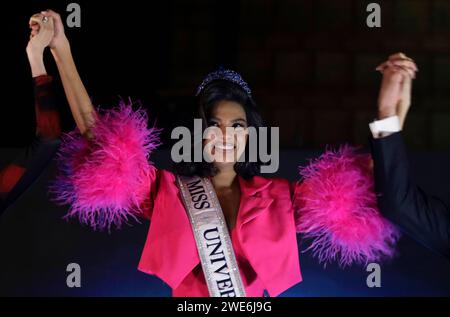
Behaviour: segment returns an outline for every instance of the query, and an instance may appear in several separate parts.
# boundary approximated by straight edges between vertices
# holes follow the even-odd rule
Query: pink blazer
[[[270,296],[276,296],[302,280],[299,263],[295,221],[292,203],[293,193],[290,184],[287,180],[276,178],[272,179],[256,176],[250,180],[246,180],[238,176],[242,194],[236,224],[237,235],[243,250],[256,273],[265,286]],[[145,273],[157,275],[174,290],[183,280],[199,263],[199,258],[190,222],[181,198],[174,174],[165,170],[155,170],[153,184],[150,197],[150,202],[145,210],[146,217],[151,219],[149,231],[138,268]]]
[[[393,256],[398,233],[394,226],[381,216],[377,208],[370,162],[370,156],[358,153],[349,147],[343,147],[337,151],[327,151],[319,158],[300,170],[303,181],[291,184],[283,179],[254,176],[251,180],[238,179],[242,194],[235,228],[242,251],[270,295],[275,296],[301,281],[296,235],[296,231],[312,240],[311,249],[321,262],[338,261],[343,266],[355,263],[363,264]],[[149,155],[159,145],[158,128],[147,128],[147,116],[144,110],[133,111],[131,105],[121,104],[120,107],[100,113],[92,130],[95,140],[88,141],[76,130],[64,135],[57,159],[60,166],[60,172],[50,189],[56,202],[71,205],[66,217],[74,217],[98,230],[118,226],[129,218],[143,215],[151,221],[150,228],[138,268],[147,273],[156,275],[175,289],[200,262],[190,223],[173,174],[164,170],[157,170],[149,161]]]

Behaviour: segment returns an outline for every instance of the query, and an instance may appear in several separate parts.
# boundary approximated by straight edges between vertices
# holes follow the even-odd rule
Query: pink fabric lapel
[[[276,296],[290,287],[301,281],[295,225],[289,191],[289,184],[286,180],[262,178],[257,176],[248,181],[240,178],[240,182],[242,194],[240,208],[237,221],[237,235],[244,251],[253,268],[271,296]]]
[[[282,183],[273,186],[273,180],[260,177],[255,177],[248,181],[239,177],[242,195],[236,225],[238,238],[252,266],[265,285],[270,295],[275,296],[301,280],[294,222],[288,187],[285,191]],[[149,231],[138,268],[144,272],[158,276],[172,288],[176,288],[183,280],[200,262],[194,238],[189,220],[183,205],[174,175],[166,171],[160,171],[160,181],[158,193],[155,199],[153,213]]]
[[[189,219],[184,207],[176,181],[175,175],[167,171],[162,170],[160,176],[159,190],[154,203],[154,209],[146,242],[141,257],[138,269],[149,274],[153,274],[159,277],[173,289],[177,287],[184,279],[199,263],[199,258],[194,237]]]
[[[243,226],[252,220],[257,217],[262,213],[268,210],[273,201],[273,198],[269,196],[264,194],[264,190],[271,185],[272,181],[269,179],[260,178],[247,181],[241,177],[239,177],[239,181],[241,190],[241,195],[239,211],[237,217],[237,225]]]

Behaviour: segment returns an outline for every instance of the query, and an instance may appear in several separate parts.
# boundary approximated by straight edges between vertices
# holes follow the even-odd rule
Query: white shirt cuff
[[[369,124],[370,129],[374,138],[378,138],[387,136],[393,133],[401,131],[400,121],[398,116],[393,116],[380,120],[376,120]]]

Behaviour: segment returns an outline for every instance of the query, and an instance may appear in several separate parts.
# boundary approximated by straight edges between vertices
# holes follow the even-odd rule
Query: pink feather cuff
[[[70,208],[65,218],[78,218],[81,223],[87,224],[96,229],[109,229],[113,225],[119,228],[123,222],[142,214],[141,206],[149,199],[151,182],[154,178],[155,168],[149,160],[149,155],[160,143],[159,139],[160,129],[147,127],[147,113],[141,109],[134,111],[131,104],[121,101],[118,107],[110,110],[98,110],[95,123],[92,128],[93,138],[89,141],[81,135],[78,129],[63,135],[61,146],[57,154],[58,174],[55,181],[51,183],[49,188],[52,200],[61,205],[69,204]]]
[[[377,207],[377,202],[374,185],[371,156],[367,154],[359,154],[349,146],[342,146],[338,151],[327,151],[317,159],[311,162],[308,166],[298,168],[303,181],[296,193],[298,205],[296,209],[296,221],[297,231],[303,234],[304,239],[312,242],[306,250],[311,250],[321,263],[325,264],[336,260],[342,268],[353,263],[364,264],[392,257],[395,251],[395,245],[399,237],[399,232],[395,226],[382,217]]]

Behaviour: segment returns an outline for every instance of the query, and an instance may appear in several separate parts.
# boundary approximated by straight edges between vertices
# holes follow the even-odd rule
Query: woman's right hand
[[[88,138],[92,137],[90,129],[96,119],[96,112],[93,106],[90,98],[79,75],[75,62],[72,55],[69,42],[65,34],[63,23],[59,14],[51,10],[40,12],[44,16],[53,19],[54,27],[54,35],[49,44],[51,51],[56,63],[68,102],[75,121],[80,132]]]
[[[41,13],[43,16],[53,20],[54,28],[54,35],[49,45],[52,51],[58,51],[58,50],[67,48],[69,45],[69,43],[64,31],[64,25],[59,14],[52,10],[41,11]]]

